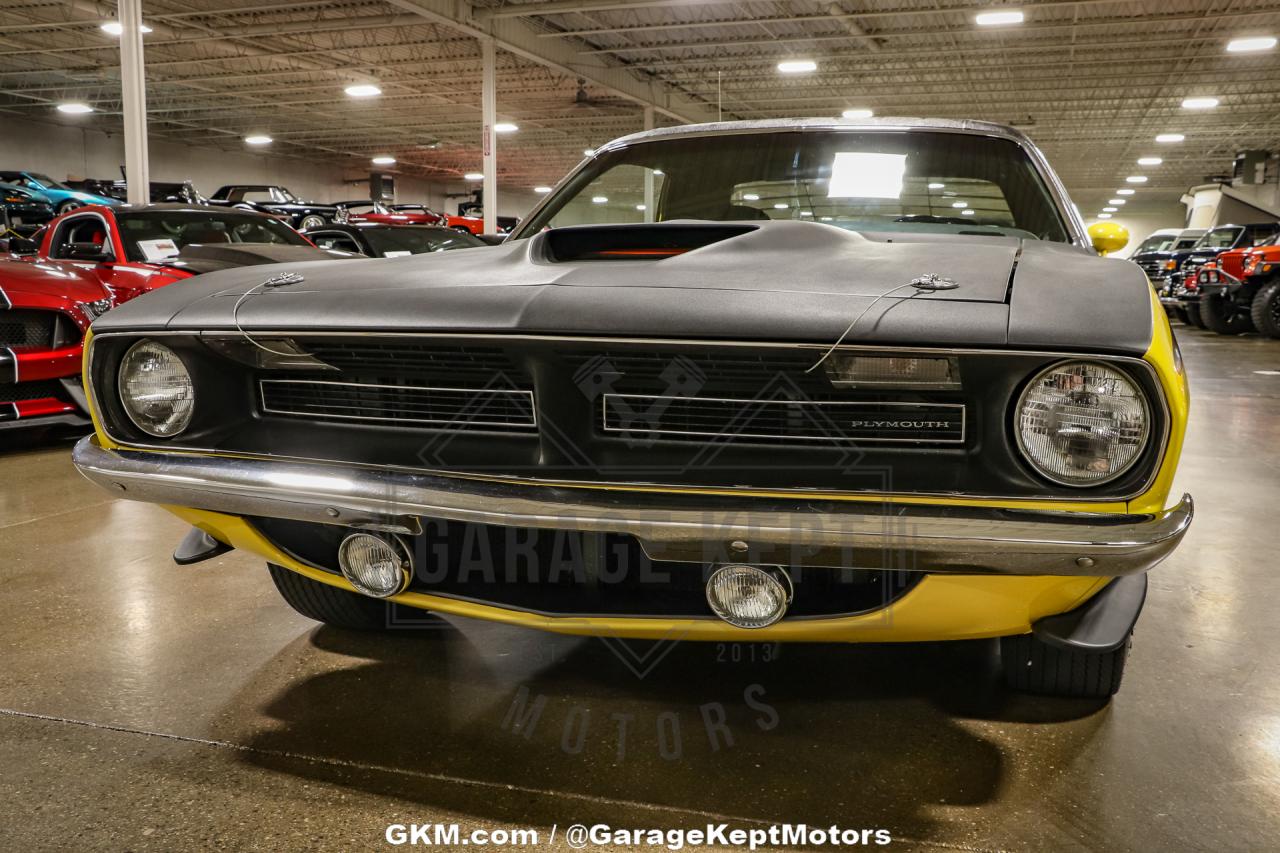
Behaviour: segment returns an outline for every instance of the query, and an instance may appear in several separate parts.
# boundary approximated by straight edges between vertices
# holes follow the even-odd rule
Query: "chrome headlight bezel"
[[[196,394],[190,368],[177,352],[160,342],[150,338],[142,338],[131,345],[125,352],[116,370],[116,393],[121,408],[134,426],[145,434],[156,438],[169,439],[181,435],[190,425],[194,414]],[[146,347],[161,351],[175,362],[186,385],[185,405],[176,405],[174,414],[167,418],[150,421],[141,410],[135,396],[129,392],[127,386],[131,364]]]
[[[1157,435],[1153,402],[1144,384],[1118,365],[1094,358],[1067,358],[1052,363],[1035,372],[1025,383],[1011,411],[1010,424],[1022,462],[1039,477],[1055,484],[1075,489],[1091,489],[1114,482],[1129,473],[1146,455]],[[1070,479],[1040,463],[1025,442],[1022,427],[1022,418],[1030,395],[1044,376],[1077,365],[1099,367],[1113,373],[1129,386],[1141,407],[1143,423],[1143,433],[1134,453],[1127,461],[1104,477],[1087,480]]]

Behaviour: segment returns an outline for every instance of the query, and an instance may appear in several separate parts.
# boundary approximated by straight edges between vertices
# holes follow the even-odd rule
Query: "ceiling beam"
[[[492,38],[501,49],[581,78],[617,96],[624,97],[644,106],[651,106],[664,115],[681,122],[714,121],[718,115],[714,105],[692,97],[677,89],[661,82],[657,77],[631,68],[615,60],[608,62],[583,60],[573,45],[565,43],[549,43],[539,38],[540,31],[518,18],[499,18],[483,21],[476,19],[469,4],[460,0],[385,0],[393,7],[416,14],[429,21],[450,27],[477,38]]]

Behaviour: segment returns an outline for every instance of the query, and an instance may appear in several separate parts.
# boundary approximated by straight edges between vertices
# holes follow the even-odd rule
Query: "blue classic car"
[[[84,205],[101,205],[114,206],[120,204],[119,200],[73,189],[40,173],[23,171],[12,171],[0,170],[0,182],[13,184],[43,196],[56,210],[60,214]]]

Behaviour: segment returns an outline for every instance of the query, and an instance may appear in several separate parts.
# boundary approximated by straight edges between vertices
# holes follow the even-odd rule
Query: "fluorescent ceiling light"
[[[813,217],[813,212],[806,210],[802,210],[799,215],[802,217]]]
[[[967,208],[969,204],[965,201],[959,201],[952,203],[952,208]]]
[[[1126,182],[1136,184],[1146,183],[1148,180],[1147,176],[1141,175],[1133,175],[1126,177]]]
[[[1006,10],[1002,11],[987,12],[978,14],[975,18],[975,23],[981,26],[986,26],[1005,25],[1022,23],[1024,20],[1024,13],[1020,10]]]
[[[498,122],[493,127],[494,132],[502,134],[518,132],[519,128],[518,125],[508,122]]]
[[[1112,214],[1108,213],[1100,213],[1097,215],[1097,219],[1108,219],[1112,218]]]
[[[356,98],[376,97],[382,94],[382,90],[378,86],[371,84],[354,84],[346,87],[344,91],[348,96]]]
[[[1113,198],[1108,200],[1108,204],[1113,205],[1123,205],[1127,203],[1125,199],[1119,198]]]
[[[1277,37],[1265,36],[1263,37],[1249,37],[1234,39],[1227,43],[1226,52],[1250,52],[1268,50],[1275,48],[1277,44]]]
[[[1161,165],[1163,161],[1161,157],[1147,156],[1145,157],[1141,157],[1136,160],[1137,164],[1145,166],[1156,166]]]
[[[1117,195],[1127,196],[1135,194],[1136,190],[1129,188],[1119,189],[1116,192]]]
[[[1114,213],[1118,211],[1118,208],[1113,206],[1103,207],[1103,212],[1110,213]]]
[[[587,148],[583,150],[584,156],[592,156],[594,153],[594,149]]]
[[[123,32],[123,25],[117,21],[112,21],[101,25],[101,30],[113,36],[120,36]],[[139,31],[144,34],[153,32],[152,28],[149,27],[144,24],[139,25]]]
[[[392,165],[396,163],[396,158],[389,156],[377,156],[372,158],[372,163],[378,165]]]
[[[1159,143],[1178,143],[1185,140],[1185,135],[1180,133],[1164,133],[1156,136],[1155,141]]]
[[[62,103],[57,105],[56,109],[60,112],[68,114],[85,114],[95,111],[92,107],[87,104],[78,102],[70,102],[68,103]]]
[[[842,111],[842,117],[848,119],[864,119],[873,117],[874,114],[873,110],[865,108],[853,108]]]
[[[758,194],[752,193],[747,193],[742,196],[743,200],[750,201],[757,201],[761,198]]]
[[[534,192],[538,194],[549,194],[552,189],[550,186],[537,186],[533,188]]]
[[[647,209],[646,205],[642,204],[638,204],[634,206],[637,211],[644,211]]]
[[[943,189],[946,185],[943,183],[933,183],[928,183],[928,189]]]
[[[1211,109],[1219,106],[1219,99],[1215,97],[1190,97],[1183,100],[1181,104],[1182,108],[1187,109]]]
[[[848,198],[899,199],[901,195],[907,155],[869,152],[837,152],[833,160],[827,194],[827,198]]]
[[[961,211],[961,215],[967,216],[971,216],[975,215],[975,211],[971,209],[965,209]]]
[[[782,73],[806,73],[815,71],[818,65],[812,60],[788,60],[777,63],[777,70]]]
[[[779,202],[774,204],[773,207],[780,210],[782,209],[786,209],[790,206],[786,203]]]
[[[603,204],[608,202],[608,197],[604,196],[594,196],[591,201],[596,204]]]
[[[467,173],[463,176],[464,180],[471,181],[479,181],[483,180],[484,176],[482,173],[470,172],[472,173]]]
[[[665,173],[660,169],[653,169],[651,173],[655,176],[663,176]]]
[[[268,145],[273,141],[271,137],[266,135],[251,135],[244,138],[245,143],[258,146],[263,145]]]

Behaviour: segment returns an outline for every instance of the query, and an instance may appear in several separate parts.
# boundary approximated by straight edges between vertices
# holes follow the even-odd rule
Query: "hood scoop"
[[[757,230],[755,226],[746,225],[681,223],[610,226],[574,226],[550,230],[541,234],[542,256],[555,264],[584,261],[654,261],[676,256]]]

